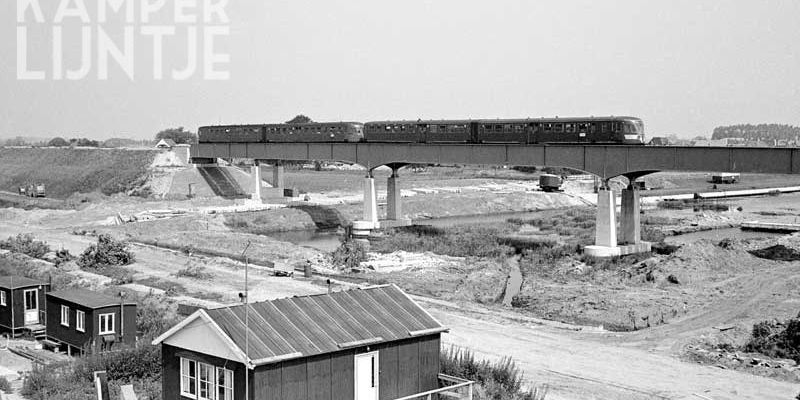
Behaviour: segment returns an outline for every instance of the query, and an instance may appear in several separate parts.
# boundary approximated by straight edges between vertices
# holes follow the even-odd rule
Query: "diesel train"
[[[199,128],[199,143],[266,143],[297,142],[385,142],[398,143],[527,144],[621,144],[644,145],[644,123],[640,118],[612,116],[608,117],[515,119],[441,120],[350,122],[208,126]]]

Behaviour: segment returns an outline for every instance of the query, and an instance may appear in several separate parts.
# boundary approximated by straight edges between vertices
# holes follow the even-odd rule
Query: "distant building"
[[[653,137],[648,143],[648,145],[653,146],[666,146],[670,145],[670,140],[666,137]]]
[[[41,281],[24,277],[12,276],[0,276],[0,332],[6,332],[15,336],[27,330],[33,333],[44,330],[46,306],[44,299],[50,288],[49,284]]]
[[[136,340],[136,304],[123,302],[121,298],[87,290],[77,289],[52,292],[47,294],[47,336],[48,344],[66,351],[69,354],[109,350],[122,344],[133,346]]]
[[[169,150],[173,148],[178,144],[171,139],[162,139],[156,144],[155,148]]]
[[[298,297],[206,310],[199,310],[155,340],[152,344],[162,346],[162,391],[164,400],[199,399],[240,400],[245,398],[245,373],[248,377],[250,398],[270,400],[275,399],[308,400],[312,399],[365,400],[394,399],[434,390],[456,391],[452,386],[440,388],[440,380],[453,379],[439,374],[440,334],[448,330],[395,285],[390,285],[318,295]],[[459,379],[461,387],[472,383]]]

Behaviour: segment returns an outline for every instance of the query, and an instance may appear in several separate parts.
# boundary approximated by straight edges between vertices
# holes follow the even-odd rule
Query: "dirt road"
[[[468,317],[456,310],[433,306],[431,314],[452,330],[443,336],[443,343],[471,348],[480,356],[495,359],[511,354],[525,374],[528,384],[549,386],[548,400],[621,399],[687,399],[742,400],[792,399],[800,390],[797,385],[738,372],[683,362],[671,357],[620,345],[603,344],[593,338],[598,333],[578,332],[533,324],[523,324]]]

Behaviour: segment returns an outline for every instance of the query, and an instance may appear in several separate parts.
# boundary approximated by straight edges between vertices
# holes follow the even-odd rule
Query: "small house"
[[[154,146],[158,149],[170,150],[176,146],[176,142],[174,140],[170,139],[162,139]]]
[[[44,299],[50,288],[49,284],[41,281],[24,277],[10,276],[0,276],[0,332],[10,333],[13,337],[27,330],[34,334],[44,330],[46,305]]]
[[[75,352],[82,353],[86,351],[95,352],[108,350],[121,345],[134,345],[136,340],[136,303],[125,303],[121,297],[116,297],[97,292],[80,289],[61,290],[47,293],[47,340],[45,344],[64,350],[70,355]]]
[[[393,284],[369,288],[291,298],[197,311],[155,340],[153,344],[162,346],[162,391],[164,400],[203,399],[230,400],[318,400],[373,400],[394,399],[443,391],[452,394],[463,388],[469,392],[461,398],[469,398],[472,383],[439,374],[440,336],[446,329],[414,301]]]

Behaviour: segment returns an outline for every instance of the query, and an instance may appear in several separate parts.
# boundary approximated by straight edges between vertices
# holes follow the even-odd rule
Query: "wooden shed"
[[[136,304],[123,302],[122,298],[107,295],[103,293],[80,289],[61,290],[47,294],[47,344],[64,350],[69,354],[76,352],[82,353],[88,350],[94,352],[108,350],[121,345],[134,345],[136,340]]]
[[[290,399],[295,400],[373,400],[394,399],[440,389],[439,358],[441,333],[447,331],[444,327],[396,286],[391,285],[233,306],[208,310],[199,310],[155,340],[153,345],[162,344],[163,382],[163,400],[194,399],[243,400],[248,392],[250,400]]]
[[[44,300],[46,294],[50,288],[49,284],[41,281],[24,277],[10,276],[0,276],[0,332],[9,333],[13,336],[20,334],[24,331],[29,331],[35,335],[44,331],[46,304]]]

